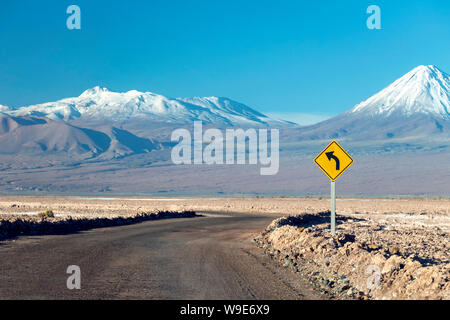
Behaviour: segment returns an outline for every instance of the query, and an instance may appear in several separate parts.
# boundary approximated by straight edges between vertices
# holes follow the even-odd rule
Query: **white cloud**
[[[309,125],[317,123],[329,119],[335,115],[323,114],[310,114],[306,113],[288,112],[267,112],[263,113],[272,118],[284,120],[294,122],[301,125]]]

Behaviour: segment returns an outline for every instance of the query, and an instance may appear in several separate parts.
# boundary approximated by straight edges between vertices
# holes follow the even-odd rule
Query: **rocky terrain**
[[[435,215],[435,219],[442,221],[438,226],[412,222],[425,213],[415,213],[391,215],[351,214],[339,214],[337,221],[337,231],[335,236],[331,236],[329,229],[329,212],[306,214],[277,218],[254,240],[279,264],[308,279],[324,293],[339,299],[450,299],[450,241],[448,229],[450,221],[448,214]]]

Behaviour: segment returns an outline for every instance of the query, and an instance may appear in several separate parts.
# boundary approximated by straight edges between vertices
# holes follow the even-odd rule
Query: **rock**
[[[389,248],[389,253],[393,255],[395,255],[400,253],[400,249],[397,246],[393,246]]]
[[[348,286],[350,282],[349,281],[348,279],[343,279],[345,280],[341,280],[339,281],[343,284],[341,285]]]
[[[382,270],[382,274],[386,274],[391,273],[397,270],[400,270],[403,266],[403,259],[395,254],[388,259],[387,260]]]
[[[349,289],[351,287],[348,285],[343,285],[345,286],[341,286],[339,289],[339,292],[343,292]]]
[[[385,264],[387,260],[384,256],[384,255],[379,252],[377,252],[372,256],[372,260],[371,264],[372,264],[380,268]]]
[[[328,287],[330,285],[330,281],[326,279],[322,279],[321,281],[322,285]]]
[[[352,242],[351,243],[355,242],[355,235],[343,233],[339,234],[338,234],[336,239],[339,243],[339,244],[343,245],[348,242]]]
[[[380,249],[380,246],[375,244],[370,244],[366,247],[368,247],[368,249],[373,250],[371,251],[378,250]]]
[[[406,260],[405,267],[406,268],[411,271],[419,268],[423,266],[422,265],[419,261],[415,260],[414,260],[410,257]]]

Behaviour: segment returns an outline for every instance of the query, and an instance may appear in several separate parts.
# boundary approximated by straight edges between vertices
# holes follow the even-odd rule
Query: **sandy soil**
[[[254,198],[188,198],[184,197],[176,198],[118,198],[60,197],[4,196],[0,198],[0,213],[25,213],[32,214],[47,209],[53,210],[56,214],[85,215],[98,215],[102,216],[123,215],[160,210],[189,210],[214,212],[235,212],[265,214],[271,214],[278,216],[305,213],[313,213],[329,210],[330,206],[329,199],[325,198],[272,198],[268,197]],[[414,223],[445,228],[449,228],[448,219],[450,212],[450,199],[400,199],[356,198],[354,199],[337,199],[337,208],[338,214],[348,214],[369,215],[374,219],[386,219],[390,222],[397,223]]]

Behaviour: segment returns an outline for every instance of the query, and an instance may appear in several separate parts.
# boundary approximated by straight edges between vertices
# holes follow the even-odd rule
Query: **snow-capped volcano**
[[[450,76],[440,70],[435,66],[430,65],[426,66],[422,65],[415,68],[378,93],[366,100],[360,103],[350,110],[351,113],[364,113],[374,115],[382,115],[387,116],[397,114],[407,116],[422,114],[432,115],[445,118],[450,117]]]
[[[351,109],[335,117],[311,126],[295,129],[294,139],[323,139],[347,137],[353,139],[365,140],[401,138],[428,138],[432,136],[447,139],[450,134],[450,76],[434,66],[418,66],[385,88],[368,99],[358,104]]]
[[[104,120],[118,122],[138,119],[172,123],[187,123],[196,120],[201,120],[207,123],[218,123],[230,125],[239,124],[254,125],[283,124],[283,122],[274,120],[256,111],[245,105],[226,98],[210,97],[198,98],[170,98],[150,92],[141,92],[134,90],[122,93],[109,91],[108,89],[97,86],[84,92],[78,97],[68,98],[57,101],[22,107],[15,109],[3,107],[0,111],[17,116],[43,116],[51,119],[68,121],[76,119],[97,120]]]

